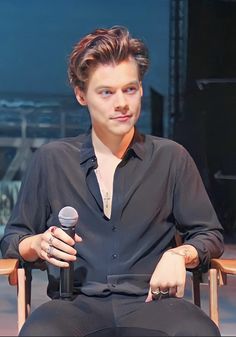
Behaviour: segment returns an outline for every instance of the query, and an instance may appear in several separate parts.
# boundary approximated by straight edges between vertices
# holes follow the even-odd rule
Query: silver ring
[[[163,295],[165,295],[169,294],[169,290],[167,289],[166,291],[162,291],[161,289],[160,293]]]
[[[157,296],[157,294],[158,296],[160,292],[161,292],[159,288],[155,289],[157,290],[151,290],[151,292],[152,294]]]
[[[46,252],[48,257],[50,257],[48,258],[52,257],[53,246],[49,245]]]
[[[160,300],[160,299],[169,297],[169,289],[165,290],[160,290],[160,288],[157,288],[157,290],[151,290],[152,296],[153,294],[153,299],[156,300]]]
[[[54,237],[55,236],[51,235],[48,241],[49,245],[49,246],[53,246],[52,242],[54,238]]]

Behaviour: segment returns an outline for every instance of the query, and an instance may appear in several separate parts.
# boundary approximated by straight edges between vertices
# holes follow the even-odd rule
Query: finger
[[[50,245],[49,242],[45,241],[42,241],[41,244],[41,249],[47,253],[48,253],[51,246],[53,249],[53,254],[56,258],[61,259],[65,261],[75,261],[77,252],[74,248],[58,239],[54,237],[53,241],[53,245]]]
[[[177,289],[176,285],[175,287],[170,287],[169,290],[169,297],[176,297]]]
[[[56,239],[58,238],[54,237],[52,242],[53,246],[54,247],[61,251],[66,253],[70,255],[76,255],[77,253],[76,249],[72,246],[71,246],[68,244],[62,241],[60,240],[62,239]],[[44,247],[47,248],[47,247],[48,246]]]
[[[55,258],[52,254],[50,257],[47,253],[48,252],[42,251],[41,256],[43,259],[52,264],[58,267],[63,268],[67,268],[69,267],[69,263],[64,261],[61,261]]]
[[[168,298],[169,296],[169,288],[165,287],[160,288],[162,287],[159,288],[160,291],[158,295],[157,296],[156,295],[157,299],[161,299]]]
[[[59,229],[59,231],[58,231],[56,226],[51,226],[49,229],[50,234],[53,236],[57,236],[57,235],[61,236],[61,231],[63,231],[63,237],[65,232],[63,230]],[[75,234],[73,243],[70,239],[71,243],[71,245],[74,245],[75,242],[82,242],[82,238],[79,235]],[[57,229],[57,234],[56,232]],[[68,243],[69,245],[69,242]]]
[[[49,245],[46,251],[48,257],[52,257],[53,255],[53,249],[54,249],[52,245]]]
[[[147,303],[152,301],[153,299],[151,291],[151,288],[149,288],[148,296],[147,297],[145,301]]]
[[[49,230],[49,231],[54,237],[71,246],[73,246],[75,244],[75,240],[71,237],[62,229],[58,227],[52,226]],[[54,228],[53,232],[52,229],[52,227]]]
[[[51,226],[49,229],[50,232],[53,236],[57,228],[56,226]]]
[[[76,241],[74,242],[82,242],[83,241],[81,237],[79,235],[75,234],[74,240]]]
[[[48,244],[51,246],[53,246],[53,244],[54,236],[52,235],[51,234],[48,240]]]
[[[160,286],[159,289],[161,292],[165,293],[169,292],[169,290],[170,288],[166,286],[164,287]]]
[[[177,288],[176,295],[175,296],[179,298],[182,298],[184,295],[184,286],[182,285],[175,287]]]
[[[76,256],[74,255],[69,254],[54,247],[50,246],[48,246],[45,251],[47,255],[47,257],[53,257],[64,262],[72,262],[76,260]]]

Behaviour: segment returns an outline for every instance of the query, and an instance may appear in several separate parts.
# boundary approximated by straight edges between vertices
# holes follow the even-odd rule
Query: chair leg
[[[196,306],[201,307],[200,289],[200,284],[201,280],[200,277],[199,272],[195,271],[192,274],[192,287],[193,301]]]
[[[25,296],[26,300],[26,319],[27,319],[31,311],[31,292],[32,274],[32,268],[29,266],[25,266],[24,271],[25,269],[25,286],[26,292]]]
[[[18,307],[17,311],[18,317],[18,332],[19,332],[26,319],[26,300],[25,281],[25,272],[24,268],[19,268],[18,271],[18,282],[17,297]]]
[[[217,270],[212,268],[212,269],[209,270],[209,285],[210,289],[209,304],[210,317],[215,323],[219,328],[219,319],[218,300],[218,274]]]

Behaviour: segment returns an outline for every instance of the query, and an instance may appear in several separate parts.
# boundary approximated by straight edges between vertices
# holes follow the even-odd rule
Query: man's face
[[[124,136],[133,130],[134,125],[137,121],[139,117],[141,108],[142,86],[138,76],[138,68],[134,59],[129,59],[117,65],[112,64],[106,65],[99,65],[95,70],[91,71],[87,86],[86,92],[82,92],[78,89],[75,90],[77,99],[82,105],[87,105],[90,113],[92,125],[97,135],[101,140],[111,136]]]

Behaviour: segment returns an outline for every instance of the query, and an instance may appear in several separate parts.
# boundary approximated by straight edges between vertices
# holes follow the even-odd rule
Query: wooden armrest
[[[214,268],[219,270],[224,273],[229,274],[236,275],[236,259],[212,259],[211,262],[211,268]]]
[[[8,276],[10,286],[11,285],[17,285],[17,272],[19,264],[19,260],[17,259],[0,259],[0,275],[4,275]]]

